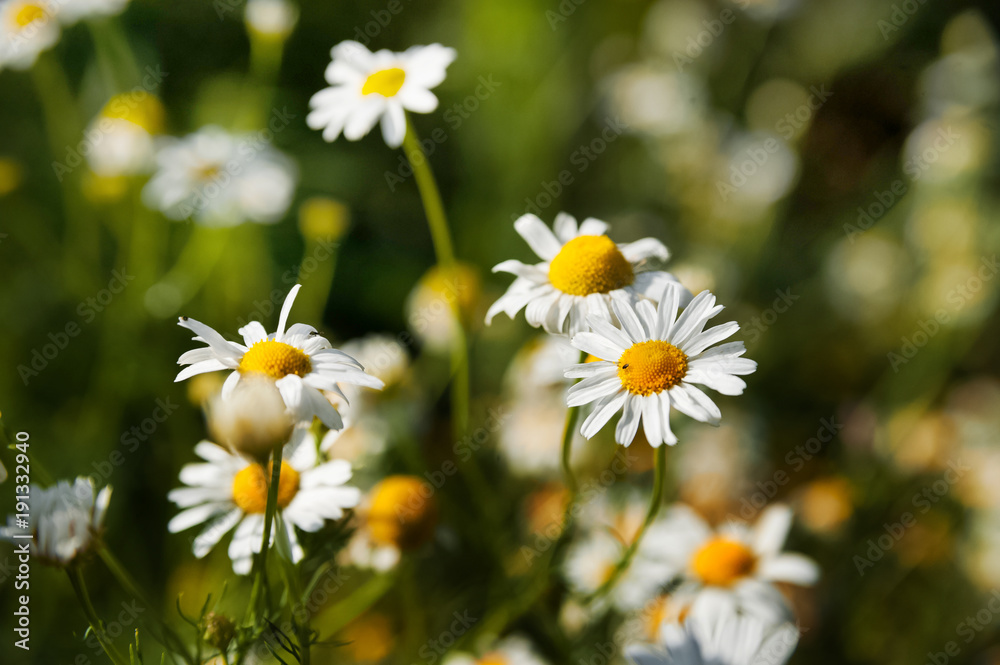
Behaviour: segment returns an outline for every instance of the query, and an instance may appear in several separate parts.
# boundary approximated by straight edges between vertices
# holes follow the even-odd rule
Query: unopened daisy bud
[[[413,476],[398,475],[388,477],[378,483],[372,491],[371,500],[367,518],[368,527],[373,541],[385,545],[394,545],[402,549],[415,549],[430,540],[437,522],[437,505],[433,497],[434,489],[421,479]]]
[[[294,423],[279,392],[270,381],[248,379],[241,382],[228,398],[215,400],[210,409],[210,425],[218,441],[252,458],[265,461],[274,447],[288,441],[291,436]]]
[[[303,202],[299,208],[299,227],[302,234],[307,240],[335,240],[340,238],[346,230],[349,223],[349,210],[345,205],[333,199],[325,197],[313,197]]]
[[[299,10],[295,5],[285,0],[248,0],[245,11],[245,20],[248,31],[253,37],[276,42],[283,42],[292,32],[299,18]]]
[[[225,653],[235,636],[235,624],[231,619],[224,615],[213,612],[209,612],[203,619],[203,634],[202,639],[209,645],[221,652]]]

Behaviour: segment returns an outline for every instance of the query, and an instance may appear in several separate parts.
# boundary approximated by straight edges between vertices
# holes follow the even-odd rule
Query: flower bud
[[[225,653],[235,636],[235,625],[233,621],[224,615],[213,612],[209,612],[203,619],[203,634],[202,639],[209,645],[223,653]]]
[[[244,377],[229,398],[216,398],[209,409],[210,426],[217,441],[264,464],[275,446],[285,443],[290,439],[294,424],[277,389],[270,381]]]

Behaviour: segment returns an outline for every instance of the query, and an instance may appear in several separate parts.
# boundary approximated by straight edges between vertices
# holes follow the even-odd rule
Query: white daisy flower
[[[452,652],[443,660],[443,665],[547,665],[547,661],[542,658],[529,640],[519,635],[510,635],[500,640],[486,653],[477,658],[472,654],[465,652]]]
[[[564,564],[564,575],[571,589],[580,596],[589,596],[601,589],[614,573],[628,546],[610,531],[596,529],[577,541],[568,549]],[[659,591],[667,577],[663,575],[663,566],[658,562],[633,560],[628,569],[621,574],[614,586],[594,607],[597,613],[605,611],[609,605],[621,611],[628,611],[638,609]]]
[[[281,309],[277,331],[269,335],[259,322],[253,321],[238,330],[246,345],[228,341],[212,328],[193,319],[182,316],[178,324],[195,332],[194,340],[203,342],[208,346],[188,351],[180,356],[178,364],[189,365],[178,374],[175,381],[181,381],[202,373],[224,370],[232,370],[222,387],[222,399],[229,398],[243,376],[265,377],[273,381],[293,417],[300,422],[310,422],[315,415],[330,429],[343,428],[341,416],[321,391],[330,391],[345,399],[337,383],[352,384],[380,389],[383,385],[382,381],[365,373],[361,364],[348,355],[336,349],[311,326],[299,323],[286,328],[289,313],[300,285],[296,285],[288,294]]]
[[[315,94],[310,101],[311,111],[306,120],[309,127],[323,130],[323,138],[330,143],[342,133],[349,140],[360,140],[381,120],[383,138],[390,147],[400,147],[406,132],[405,112],[430,113],[438,107],[438,99],[429,91],[445,79],[446,69],[456,58],[456,50],[438,44],[415,46],[402,53],[380,50],[373,53],[357,41],[343,41],[331,50],[332,62],[326,69],[325,78],[331,86]]]
[[[687,616],[715,620],[719,616],[735,612],[751,614],[763,621],[773,624],[788,620],[792,615],[784,598],[773,583],[782,582],[804,586],[815,584],[820,574],[816,563],[804,555],[782,551],[792,520],[792,510],[778,503],[764,510],[753,527],[732,520],[715,530],[692,510],[679,503],[650,526],[635,558],[643,565],[661,565],[663,579],[681,582],[673,594],[675,600],[688,607]]]
[[[704,291],[694,298],[678,317],[683,287],[669,284],[657,307],[647,300],[633,304],[623,297],[612,298],[612,308],[622,327],[617,327],[601,316],[588,316],[587,321],[594,331],[577,333],[571,341],[575,347],[603,360],[572,366],[566,373],[567,378],[583,378],[568,391],[568,405],[575,406],[597,402],[580,429],[584,436],[591,439],[619,409],[624,413],[616,428],[616,442],[626,446],[632,442],[642,420],[647,441],[655,447],[665,443],[672,445],[678,442],[669,425],[670,406],[699,421],[718,425],[722,414],[715,403],[694,384],[704,385],[726,395],[741,395],[746,383],[736,375],[747,375],[756,370],[756,362],[739,357],[746,351],[741,341],[708,348],[734,334],[740,327],[735,321],[705,330],[706,323],[723,309],[710,292]]]
[[[297,182],[297,172],[292,162],[257,134],[233,135],[216,126],[208,126],[182,139],[168,138],[161,140],[156,157],[157,170],[142,192],[147,207],[160,210],[168,217],[175,220],[193,219],[206,226],[231,226],[247,221],[262,223],[275,223],[284,216],[291,202]]]
[[[629,660],[636,665],[782,665],[789,659],[797,644],[799,635],[795,626],[787,623],[772,629],[754,617],[729,615],[714,621],[704,621],[693,617],[686,620],[683,625],[675,623],[665,624],[661,628],[658,643],[655,647],[639,646],[627,646],[626,653]]]
[[[113,16],[122,13],[128,4],[130,0],[56,0],[59,4],[59,18],[63,23],[70,24],[82,19],[106,16]]]
[[[30,504],[29,525],[27,529],[18,526],[14,516],[8,517],[8,525],[0,529],[0,539],[18,543],[26,542],[20,536],[30,532],[31,554],[49,565],[64,566],[70,565],[80,556],[91,550],[103,527],[103,522],[110,501],[111,487],[106,487],[97,492],[91,478],[79,477],[72,483],[62,480],[52,487],[43,488],[35,484],[30,485]]]
[[[250,573],[254,554],[259,554],[262,543],[270,469],[234,454],[209,441],[201,441],[194,450],[206,462],[186,465],[180,472],[180,480],[187,486],[172,490],[167,497],[183,510],[168,523],[168,530],[173,534],[201,524],[207,525],[193,540],[193,553],[201,559],[232,529],[236,528],[228,550],[236,574]],[[272,531],[272,540],[279,523],[283,524],[292,550],[293,562],[301,561],[304,554],[296,536],[295,527],[307,532],[317,532],[326,521],[342,519],[345,510],[357,505],[361,496],[360,489],[346,485],[352,475],[351,465],[344,460],[318,461],[316,441],[313,435],[304,430],[286,447],[281,466],[277,503],[282,521],[275,520]]]
[[[516,260],[504,261],[493,268],[493,272],[506,272],[517,276],[506,293],[491,306],[486,317],[487,324],[501,311],[513,318],[523,307],[527,322],[534,327],[542,327],[549,333],[570,335],[589,330],[587,316],[595,317],[608,322],[612,321],[610,303],[613,295],[624,295],[634,300],[643,297],[659,301],[667,284],[679,284],[670,273],[651,270],[652,261],[664,261],[670,256],[667,248],[655,238],[647,238],[631,243],[617,244],[605,235],[608,224],[590,217],[578,226],[575,217],[561,212],[555,219],[554,233],[535,215],[525,214],[514,223],[516,230],[543,261],[532,266]],[[691,297],[687,293],[682,305]]]
[[[0,0],[0,69],[7,68],[21,70],[30,68],[36,61],[40,53],[52,47],[59,40],[60,30],[57,18],[60,8],[50,0]]]

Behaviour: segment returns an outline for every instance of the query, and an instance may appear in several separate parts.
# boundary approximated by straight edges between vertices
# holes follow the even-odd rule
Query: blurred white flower
[[[641,419],[647,441],[654,447],[678,442],[668,421],[671,407],[701,422],[718,425],[721,419],[720,409],[695,383],[711,388],[725,395],[741,395],[746,385],[738,376],[754,373],[756,362],[740,357],[746,352],[742,341],[714,346],[740,330],[735,321],[704,330],[707,322],[723,310],[709,291],[702,291],[678,316],[683,287],[675,283],[667,288],[657,307],[647,300],[634,305],[623,297],[613,298],[611,304],[621,328],[591,315],[587,321],[593,332],[580,332],[573,337],[573,346],[602,360],[571,366],[566,373],[566,377],[583,379],[568,390],[567,402],[570,407],[597,402],[593,410],[582,424],[581,433],[590,439],[619,411],[623,412],[615,433],[617,443],[627,446],[635,439]]]
[[[311,111],[306,120],[310,128],[323,130],[323,139],[332,143],[342,132],[347,140],[357,140],[365,136],[380,119],[383,137],[389,147],[400,146],[407,131],[405,112],[430,113],[438,107],[438,99],[429,91],[445,79],[446,69],[457,57],[456,50],[438,44],[415,46],[402,53],[395,53],[384,49],[373,53],[357,41],[343,41],[331,50],[332,61],[324,75],[330,86],[313,95],[310,102]]]
[[[97,17],[118,15],[123,12],[130,0],[56,0],[58,4],[58,16],[63,23],[70,24],[79,20]]]
[[[573,334],[589,330],[588,316],[607,322],[612,321],[611,298],[617,294],[636,300],[640,298],[659,300],[669,284],[679,284],[671,274],[653,269],[652,262],[668,260],[669,251],[658,239],[647,238],[631,243],[617,244],[605,235],[608,224],[590,217],[578,226],[575,218],[565,213],[558,213],[552,230],[533,214],[525,214],[514,223],[515,229],[543,262],[531,265],[515,260],[504,261],[493,268],[493,272],[506,272],[517,276],[506,293],[491,306],[486,317],[487,324],[501,311],[513,319],[524,308],[527,323],[553,334]],[[690,294],[681,288],[682,305],[690,299]]]
[[[546,661],[538,654],[534,647],[526,638],[515,634],[506,637],[497,642],[492,648],[477,658],[471,654],[463,652],[450,652],[441,665],[548,665]]]
[[[0,0],[0,70],[7,68],[18,70],[28,69],[34,64],[40,53],[52,47],[60,38],[60,29],[58,21],[59,6],[50,0]]]
[[[343,428],[341,416],[321,391],[330,391],[344,398],[338,384],[353,384],[379,389],[383,386],[382,381],[365,373],[360,363],[342,351],[336,349],[311,326],[299,323],[286,328],[289,313],[300,285],[296,285],[289,293],[281,309],[277,331],[269,335],[260,322],[253,321],[239,329],[246,346],[225,339],[210,326],[183,316],[178,324],[195,332],[194,341],[204,342],[206,346],[186,352],[179,357],[178,364],[189,365],[178,374],[175,381],[181,381],[201,373],[232,370],[222,388],[222,399],[229,399],[242,378],[266,378],[274,383],[296,422],[310,423],[315,415],[330,429]]]
[[[169,219],[180,220],[191,218],[205,226],[231,226],[247,221],[270,224],[278,221],[287,213],[297,182],[297,173],[293,163],[258,134],[234,135],[216,126],[208,126],[182,139],[170,138],[161,140],[156,155],[157,171],[143,191],[143,199],[148,207],[161,210]]]
[[[51,565],[67,566],[92,549],[103,527],[104,517],[110,501],[111,487],[105,487],[97,493],[92,479],[78,476],[73,483],[63,480],[48,488],[43,488],[35,484],[30,485],[30,511],[27,528],[19,526],[14,516],[8,517],[8,525],[0,529],[0,538],[15,543],[26,542],[18,536],[30,533],[31,553],[40,560]]]
[[[192,541],[195,557],[202,558],[231,530],[236,527],[228,552],[237,575],[251,572],[253,555],[259,553],[262,543],[271,463],[265,466],[231,453],[209,441],[201,441],[194,452],[206,462],[186,465],[180,472],[180,480],[187,486],[170,491],[168,498],[182,509],[168,524],[168,531],[176,533],[201,524],[208,524]],[[296,536],[295,527],[307,532],[317,532],[326,521],[342,519],[345,509],[356,507],[361,497],[360,489],[346,485],[352,475],[351,465],[343,460],[319,462],[315,437],[304,430],[284,450],[276,504],[282,520],[275,519],[272,543],[279,524],[284,526],[294,563],[305,556]]]
[[[294,29],[299,17],[299,9],[293,4],[285,0],[247,0],[244,17],[249,31],[266,39],[282,41],[288,37]]]
[[[764,510],[752,527],[743,522],[731,521],[715,529],[683,504],[677,504],[650,526],[635,558],[641,566],[662,566],[663,581],[680,581],[673,597],[689,608],[687,616],[713,621],[719,617],[736,611],[755,615],[761,620],[775,624],[789,619],[791,611],[773,581],[806,586],[814,584],[820,575],[816,563],[803,555],[782,551],[792,520],[792,510],[785,505],[775,504]]]
[[[86,156],[91,170],[101,177],[111,177],[144,173],[152,167],[155,153],[154,136],[163,131],[163,106],[155,96],[144,93],[140,95],[127,93],[114,96],[91,123],[87,133],[91,147]]]
[[[644,132],[653,136],[667,136],[690,130],[703,120],[704,108],[704,93],[697,79],[682,72],[643,65],[632,65],[614,74],[610,81],[610,100],[613,111],[619,115],[630,131]]]
[[[667,623],[662,626],[655,647],[633,645],[627,648],[626,653],[629,660],[636,665],[752,665],[764,663],[771,665],[781,665],[789,659],[798,642],[798,630],[788,622],[773,629],[754,617],[732,614],[712,620],[704,620],[692,617],[686,620],[683,625],[676,623]]]

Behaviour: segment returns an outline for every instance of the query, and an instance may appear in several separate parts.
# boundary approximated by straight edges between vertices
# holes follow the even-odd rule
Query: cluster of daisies
[[[172,533],[200,527],[191,544],[195,557],[205,557],[231,532],[227,551],[236,574],[248,574],[268,532],[287,546],[294,563],[305,558],[298,532],[313,532],[357,509],[363,519],[343,555],[356,565],[383,571],[397,564],[401,552],[427,543],[437,518],[432,496],[422,479],[396,475],[382,479],[367,497],[352,484],[352,461],[332,454],[349,448],[352,431],[379,432],[379,417],[346,409],[364,390],[381,389],[398,374],[394,360],[372,375],[353,352],[337,349],[310,324],[287,324],[299,285],[287,295],[273,334],[256,321],[241,327],[238,342],[191,318],[179,320],[201,346],[180,355],[177,382],[205,373],[229,373],[209,411],[212,436],[193,447],[199,461],[180,470],[181,486],[168,494],[179,510],[167,527]],[[560,350],[554,366],[565,389],[565,409],[583,410],[579,436],[590,440],[613,422],[616,443],[628,447],[641,436],[653,447],[678,444],[673,412],[716,426],[723,414],[706,391],[740,396],[757,364],[746,358],[742,341],[728,341],[740,328],[735,322],[709,325],[723,308],[708,291],[694,295],[662,267],[670,255],[663,243],[653,238],[617,244],[603,221],[561,214],[551,228],[533,214],[522,215],[513,226],[539,259],[531,263],[507,259],[493,269],[516,277],[508,289],[487,311],[487,324],[500,312],[514,318],[523,310],[529,325],[545,330]],[[645,528],[640,498],[622,507],[600,498],[585,510],[565,563],[565,577],[579,597],[599,596],[622,562],[629,564],[603,603],[625,612],[641,612],[648,624],[643,640],[630,640],[626,653],[638,665],[784,663],[798,640],[791,611],[774,583],[812,584],[818,575],[815,563],[801,555],[782,552],[792,515],[783,505],[766,509],[753,526],[735,522],[714,528],[684,506],[674,506]],[[101,174],[135,173],[156,164],[143,197],[173,219],[193,218],[210,225],[276,221],[284,214],[295,188],[294,167],[268,144],[209,126],[183,139],[154,139],[163,119],[151,95],[140,103],[116,98],[100,115],[122,138],[108,143],[91,164]],[[312,97],[306,123],[328,140],[362,138],[379,123],[386,144],[398,148],[408,137],[407,111],[428,114],[439,104],[431,89],[442,83],[456,51],[437,44],[395,53],[347,41],[335,46],[325,77],[330,86]],[[41,495],[55,506],[35,532],[34,546],[64,566],[92,547],[99,535],[109,495],[80,478],[74,485],[63,483]],[[543,663],[523,639],[509,635],[485,656],[451,653],[448,662]],[[296,20],[271,0],[256,0],[247,12],[258,34],[286,35]],[[30,25],[48,15],[40,5],[8,0],[0,8],[5,25]],[[266,523],[269,490],[277,499],[272,525]],[[621,557],[631,545],[635,558]]]

